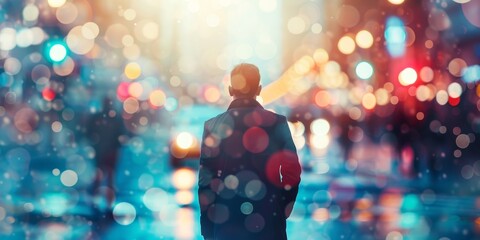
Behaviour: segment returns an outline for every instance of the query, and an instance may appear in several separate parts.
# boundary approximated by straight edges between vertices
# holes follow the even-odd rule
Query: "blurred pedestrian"
[[[105,194],[107,209],[111,209],[115,196],[114,175],[117,164],[119,150],[121,146],[119,138],[122,133],[123,125],[121,118],[113,109],[111,100],[106,97],[103,101],[102,111],[99,112],[92,115],[87,126],[87,135],[90,139],[90,143],[93,147],[95,151],[95,161],[97,169],[97,172],[93,187],[97,194]],[[100,188],[104,179],[106,182],[107,188],[105,193],[102,193]]]
[[[231,84],[229,92],[233,99],[227,111],[205,122],[201,151],[198,194],[201,210],[201,233],[205,239],[250,239],[287,239],[286,230],[286,219],[290,216],[298,191],[301,169],[296,151],[287,122],[286,117],[265,110],[256,100],[261,90],[259,69],[254,65],[243,63],[235,67],[231,73]]]

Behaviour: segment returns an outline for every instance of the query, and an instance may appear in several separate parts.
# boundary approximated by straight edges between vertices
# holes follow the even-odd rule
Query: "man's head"
[[[259,85],[260,81],[260,76],[259,69],[255,65],[247,63],[243,63],[236,66],[231,72],[231,85],[229,88],[229,92],[231,96],[239,98],[254,98],[259,95],[261,90],[261,86]]]

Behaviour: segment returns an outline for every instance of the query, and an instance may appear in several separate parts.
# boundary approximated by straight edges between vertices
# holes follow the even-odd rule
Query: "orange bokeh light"
[[[142,95],[143,91],[143,86],[139,83],[137,82],[133,82],[135,83],[130,84],[128,88],[128,92],[130,96],[137,98],[138,98]]]
[[[192,203],[194,199],[194,197],[192,191],[188,190],[179,190],[175,195],[175,200],[176,200],[178,204],[183,205],[187,205]]]
[[[339,41],[337,46],[340,52],[344,54],[350,54],[354,52],[356,47],[355,42],[355,41],[352,37],[348,36],[343,36]]]
[[[325,91],[320,91],[315,94],[315,103],[320,107],[327,107],[331,102],[331,97],[329,92]]]
[[[324,208],[319,208],[315,210],[312,215],[312,219],[319,222],[324,222],[328,220],[329,220],[330,216],[328,209]]]
[[[362,99],[362,104],[365,109],[369,109],[370,110],[374,108],[375,108],[376,104],[376,99],[375,95],[371,93],[368,93],[364,95]]]
[[[373,220],[373,216],[372,212],[368,211],[360,211],[357,215],[356,217],[357,221],[362,222],[368,222]]]
[[[149,97],[149,101],[152,106],[156,107],[160,107],[164,106],[164,105],[166,101],[166,97],[165,93],[161,90],[155,90],[153,91],[152,91]]]
[[[213,86],[208,86],[210,87],[207,87],[204,93],[204,96],[207,101],[212,103],[216,102],[220,99],[221,95],[219,90],[218,88]]]
[[[182,168],[175,171],[172,176],[172,182],[175,188],[182,190],[186,190],[191,189],[194,185],[196,180],[196,176],[194,171],[190,169],[184,168]]]

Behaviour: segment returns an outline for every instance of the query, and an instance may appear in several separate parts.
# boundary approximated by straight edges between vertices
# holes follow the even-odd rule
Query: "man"
[[[105,195],[106,205],[107,203],[106,209],[108,212],[112,208],[115,198],[115,185],[114,187],[115,172],[118,160],[118,156],[121,146],[119,139],[123,131],[123,124],[120,114],[111,115],[114,109],[110,97],[104,97],[102,105],[102,111],[95,113],[88,119],[87,128],[86,127],[88,137],[91,145],[95,151],[95,162],[97,169],[96,176],[92,187],[95,194]],[[106,192],[104,193],[100,191],[104,178],[106,181]]]
[[[255,100],[261,91],[259,70],[255,65],[243,63],[237,66],[231,71],[231,84],[229,92],[233,99],[227,111],[205,122],[201,151],[199,175],[199,189],[198,194],[201,211],[201,231],[204,239],[227,240],[245,239],[252,240],[256,239],[269,240],[287,239],[286,232],[286,221],[292,210],[298,191],[301,169],[287,122],[285,117],[266,110]]]

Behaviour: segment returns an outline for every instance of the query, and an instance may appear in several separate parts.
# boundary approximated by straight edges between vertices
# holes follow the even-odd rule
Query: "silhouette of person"
[[[97,175],[93,185],[94,191],[99,191],[99,188],[103,179],[106,179],[107,189],[105,195],[107,203],[107,209],[111,208],[115,197],[114,175],[117,163],[118,154],[121,144],[119,138],[123,130],[123,124],[120,115],[114,111],[111,101],[107,96],[103,100],[103,107],[102,111],[92,115],[87,126],[87,136],[89,137],[92,146],[95,150],[95,155],[97,171]]]
[[[259,70],[255,65],[244,63],[235,67],[231,73],[231,84],[229,92],[233,99],[227,111],[205,122],[202,140],[198,186],[198,195],[201,211],[201,233],[205,239],[213,239],[217,240],[226,239],[232,240],[239,239],[287,239],[286,230],[286,219],[290,216],[298,191],[300,180],[301,168],[296,151],[287,122],[286,117],[265,110],[255,99],[261,91]]]

